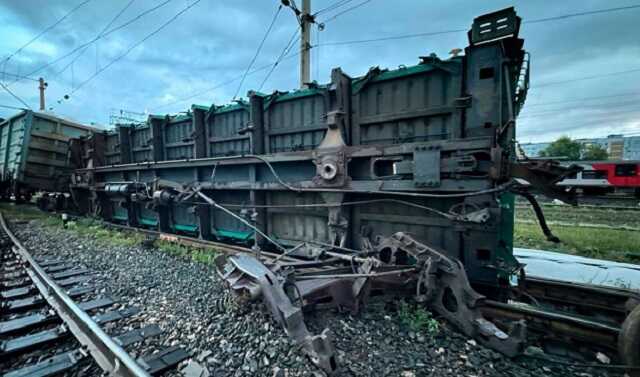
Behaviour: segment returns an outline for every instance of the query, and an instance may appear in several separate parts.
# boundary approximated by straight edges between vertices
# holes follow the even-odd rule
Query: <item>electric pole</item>
[[[298,9],[294,0],[281,0],[282,4],[292,9],[295,14],[300,27],[301,34],[300,41],[300,88],[306,88],[308,83],[310,82],[310,38],[311,26],[315,21],[314,17],[311,13],[311,0],[302,0],[302,10]]]
[[[47,86],[48,86],[48,82],[47,84],[41,76],[39,79],[39,90],[40,106],[39,110],[41,111],[45,111],[45,97],[44,92]]]
[[[301,35],[300,44],[300,88],[306,88],[308,83],[310,82],[310,39],[311,25],[313,22],[313,16],[310,14],[311,10],[311,0],[302,0],[302,12],[300,18]]]

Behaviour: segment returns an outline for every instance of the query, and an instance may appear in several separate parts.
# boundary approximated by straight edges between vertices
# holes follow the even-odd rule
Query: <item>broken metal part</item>
[[[516,322],[507,334],[482,316],[480,308],[483,304],[485,298],[473,290],[468,281],[464,267],[459,261],[448,257],[442,252],[418,242],[406,234],[399,232],[387,238],[379,239],[375,249],[382,262],[394,264],[415,264],[420,270],[416,288],[416,300],[424,303],[457,327],[468,336],[478,339],[482,343],[508,356],[512,357],[522,352],[526,337],[526,325],[522,322]]]
[[[543,211],[535,197],[529,192],[525,190],[519,190],[515,189],[514,192],[522,196],[528,200],[531,205],[533,209],[541,229],[548,241],[552,242],[557,243],[561,242],[559,238],[553,234],[548,225],[545,218]]]
[[[242,301],[252,301],[261,298],[271,312],[274,319],[282,325],[288,335],[292,337],[297,344],[301,345],[303,350],[310,358],[313,363],[330,374],[335,371],[337,367],[330,332],[326,329],[319,335],[311,335],[305,324],[301,307],[303,303],[299,302],[299,306],[294,305],[293,300],[301,301],[302,297],[298,293],[297,298],[295,286],[290,282],[282,279],[270,270],[256,258],[248,254],[239,254],[230,257],[220,256],[215,260],[218,273],[231,289],[232,293]]]
[[[581,171],[581,167],[577,165],[572,165],[568,167],[561,166],[558,161],[552,160],[544,160],[526,159],[528,160],[518,161],[511,164],[511,177],[524,179],[533,187],[541,192],[547,197],[557,199],[572,205],[577,205],[577,199],[574,191],[567,191],[563,188],[556,185],[559,182],[571,175]]]

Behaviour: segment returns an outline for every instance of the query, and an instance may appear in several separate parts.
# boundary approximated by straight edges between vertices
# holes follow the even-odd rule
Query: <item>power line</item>
[[[544,18],[529,20],[522,22],[525,23],[537,23],[568,19],[569,18],[597,14],[607,13],[626,10],[630,10],[640,8],[640,4],[635,5],[621,7],[603,9],[569,14]]]
[[[14,106],[4,105],[0,104],[1,109],[2,108],[5,108],[17,110],[25,110],[25,108],[18,107]]]
[[[519,116],[519,118],[549,114],[565,111],[576,110],[586,111],[593,110],[608,110],[612,108],[622,107],[629,106],[638,106],[640,103],[638,100],[629,100],[631,101],[615,102],[610,102],[598,104],[590,104],[576,105],[568,107],[563,107],[555,109],[549,109],[531,113],[527,112]],[[607,108],[603,108],[604,105]]]
[[[587,97],[564,100],[545,102],[536,103],[532,104],[527,104],[526,107],[527,108],[557,104],[576,102],[610,98],[623,97],[635,96],[640,95],[640,92],[633,92],[629,93],[623,93],[611,95]]]
[[[325,23],[326,23],[334,20],[344,14],[354,10],[372,1],[373,0],[366,0],[364,1],[344,10],[334,15],[329,18],[322,21],[320,22]]]
[[[574,122],[566,123],[568,122],[563,122],[558,124],[548,123],[545,124],[545,128],[552,130],[556,130],[564,132],[581,128],[589,126],[595,126],[599,125],[601,126],[611,128],[610,122],[620,122],[628,120],[629,115],[619,115],[615,117],[611,117],[605,121],[599,119],[585,122],[584,121]],[[522,131],[522,135],[518,135],[518,139],[528,135],[529,135],[526,131],[529,127],[521,125],[518,131]],[[540,131],[539,127],[535,126],[538,127],[534,130],[530,130],[532,135],[535,130],[535,135],[539,135]],[[621,133],[630,135],[631,133]]]
[[[367,39],[355,40],[343,41],[327,42],[322,44],[321,46],[329,46],[346,45],[367,43],[380,41],[384,41],[404,39],[438,35],[455,33],[466,32],[466,29],[454,29],[450,30],[439,31],[400,35],[384,37]]]
[[[7,61],[17,54],[18,54],[32,43],[34,42],[47,32],[54,28],[63,21],[69,16],[81,7],[92,0],[85,0],[69,11],[66,14],[51,25],[46,28],[29,41],[23,45],[14,52],[5,58],[2,62]]]
[[[334,3],[314,13],[313,16],[315,17],[323,13],[331,11],[343,6],[344,5],[349,4],[347,3],[351,2],[355,0],[340,0],[342,1],[337,1]]]
[[[156,110],[170,106],[187,101],[194,98],[209,92],[231,84],[241,79],[244,75],[239,75],[230,79],[220,83],[214,86],[192,94],[188,96],[154,108],[152,110]],[[262,66],[251,71],[246,76],[250,76],[256,73],[267,69],[273,66],[274,63],[269,63],[269,64]],[[290,55],[285,56],[282,61],[290,59],[300,55],[300,51],[298,51]]]
[[[130,46],[124,53],[118,56],[112,60],[106,65],[100,69],[92,75],[87,79],[78,85],[70,94],[65,96],[64,99],[68,99],[68,97],[76,92],[94,78],[130,53],[134,49],[159,32],[174,21],[180,16],[194,6],[202,0],[196,0],[181,10],[176,14],[168,20],[153,31],[145,36],[143,39]]]
[[[16,78],[34,81],[36,82],[40,81],[39,80],[35,78],[22,75],[5,72],[2,72],[2,75],[5,76],[10,76]]]
[[[14,98],[20,102],[28,108],[31,109],[31,107],[23,100],[11,91],[4,83],[0,82],[0,86],[6,91]]]
[[[125,7],[120,10],[103,28],[97,35],[97,38],[101,37],[126,10],[132,5],[135,0],[130,0],[125,6]],[[83,55],[90,46],[87,45],[66,65],[59,72],[54,75],[58,76],[64,72],[68,68]]]
[[[580,77],[572,79],[550,82],[543,83],[531,86],[529,89],[537,88],[555,85],[587,80],[595,79],[599,78],[625,74],[640,72],[640,67],[635,69],[615,72],[611,72],[602,74],[587,76]]]
[[[329,42],[321,45],[325,46],[346,45],[368,43],[382,41],[405,39],[446,34],[467,32],[467,28],[463,29],[456,29],[440,31],[418,33],[374,38],[358,40]],[[561,20],[569,18],[597,14],[636,9],[640,8],[640,4],[624,7],[610,8],[584,12],[567,14],[552,17],[523,21],[524,24],[531,23],[541,23]]]
[[[104,33],[100,36],[94,38],[87,42],[80,45],[72,50],[68,53],[36,69],[28,74],[27,76],[30,76],[41,71],[42,70],[72,55],[83,48],[111,34],[128,26],[148,14],[168,4],[171,0],[166,0],[161,3],[142,12],[128,21]]]
[[[273,17],[270,24],[265,33],[252,59],[246,69],[236,91],[232,99],[235,100],[241,88],[248,73],[255,62],[263,46],[275,23],[282,9],[282,5],[279,5],[276,12]]]
[[[612,117],[623,116],[628,118],[630,114],[640,113],[640,109],[635,109],[631,110],[624,110],[609,112],[598,114],[590,114],[588,118],[601,123],[608,117]],[[549,115],[539,115],[541,116],[529,117],[522,117],[525,118],[521,120],[521,123],[524,122],[536,121],[536,119],[544,118]],[[562,124],[567,124],[563,119]],[[601,118],[598,117],[605,117]],[[544,121],[547,122],[549,121]]]
[[[455,29],[427,32],[400,35],[348,41],[339,41],[323,43],[310,47],[331,46],[359,44],[383,41],[406,39],[458,33],[467,33],[467,28],[462,29]],[[640,7],[640,4],[627,7],[610,8],[586,12],[568,14],[551,17],[543,19],[535,19],[525,23],[539,23],[548,22],[593,14],[603,13],[627,10],[631,10]],[[169,106],[191,99],[207,92],[236,81],[243,76],[240,76],[216,86],[196,93],[188,97],[157,107],[161,108]],[[345,4],[353,0],[347,1],[339,1],[333,4],[336,8]],[[254,71],[250,74],[273,66],[270,64]],[[314,14],[319,14],[320,10]]]
[[[258,89],[258,92],[261,91],[264,85],[267,81],[276,68],[288,53],[293,46],[295,41],[296,37],[300,31],[300,30],[297,26],[292,35],[282,51],[276,60],[271,67],[271,68],[261,83]]]

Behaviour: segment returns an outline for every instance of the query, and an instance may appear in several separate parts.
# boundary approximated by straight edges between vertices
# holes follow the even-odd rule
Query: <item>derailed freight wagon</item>
[[[29,200],[36,191],[59,192],[68,192],[69,179],[73,169],[79,167],[70,164],[69,153],[69,141],[84,136],[91,135],[96,129],[47,113],[25,110],[0,122],[0,191],[3,198],[8,198],[13,196],[17,199]]]
[[[522,178],[545,193],[569,202],[571,196],[554,185],[573,171],[548,160],[515,161],[515,120],[527,94],[529,71],[522,39],[518,38],[520,19],[511,8],[476,18],[468,35],[469,43],[462,55],[443,60],[433,55],[420,58],[418,65],[391,70],[371,69],[366,75],[352,78],[337,68],[332,71],[331,82],[291,92],[250,93],[248,102],[208,107],[193,106],[186,114],[150,117],[145,124],[125,127],[85,142],[85,167],[74,172],[72,187],[80,209],[114,223],[247,246],[240,255],[216,257],[216,271],[241,301],[262,299],[276,319],[318,366],[331,373],[337,369],[336,357],[328,330],[313,336],[304,324],[302,309],[329,307],[355,312],[373,295],[411,296],[484,344],[512,357],[525,349],[531,329],[534,341],[566,342],[574,348],[614,355],[617,350],[623,363],[637,366],[638,313],[637,294],[607,294],[610,312],[601,320],[602,309],[589,298],[602,296],[602,288],[577,292],[578,300],[564,300],[555,308],[597,313],[593,321],[548,311],[544,305],[557,299],[558,285],[524,278],[523,266],[513,257],[513,194],[522,194],[536,205],[535,199],[514,178]],[[509,300],[541,302],[532,309],[510,304]],[[554,238],[541,219],[540,223],[549,238]]]
[[[119,153],[102,151],[102,165],[76,171],[74,185],[84,211],[94,211],[107,220],[204,238],[275,247],[246,223],[250,224],[281,245],[294,248],[302,243],[329,244],[358,249],[400,231],[410,234],[417,240],[442,249],[463,262],[472,282],[484,291],[497,293],[520,267],[512,255],[513,214],[512,195],[505,188],[511,177],[510,162],[514,160],[515,117],[526,96],[528,72],[522,40],[517,37],[520,20],[511,9],[474,23],[464,55],[442,60],[433,55],[421,58],[418,65],[391,70],[372,69],[364,76],[353,78],[334,68],[331,82],[292,92],[269,94],[251,93],[249,103],[206,107],[194,106],[183,116],[151,117],[145,125],[119,128],[104,145],[117,146]],[[223,209],[202,201],[197,191],[221,205]]]

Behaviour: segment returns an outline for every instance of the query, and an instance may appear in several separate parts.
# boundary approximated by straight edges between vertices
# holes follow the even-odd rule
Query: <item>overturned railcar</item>
[[[0,193],[4,199],[13,196],[17,199],[29,200],[36,191],[59,192],[64,192],[68,191],[70,175],[74,168],[81,167],[71,164],[68,154],[70,140],[84,136],[90,136],[96,129],[48,113],[25,110],[0,122]]]
[[[113,222],[208,239],[252,245],[263,249],[286,248],[313,255],[313,248],[299,245],[333,246],[359,250],[400,231],[425,244],[435,246],[462,262],[474,287],[491,296],[500,296],[510,277],[521,268],[512,254],[513,216],[513,196],[508,190],[511,177],[510,164],[514,159],[515,119],[527,93],[528,65],[522,39],[518,38],[520,20],[511,9],[477,18],[468,34],[469,44],[462,55],[442,60],[434,55],[420,57],[419,64],[392,70],[373,68],[364,76],[351,77],[337,67],[331,74],[331,82],[291,92],[266,94],[250,92],[249,101],[220,106],[194,106],[185,114],[174,116],[152,116],[144,125],[122,126],[108,135],[96,135],[84,152],[85,168],[75,171],[72,187],[80,208]]]

